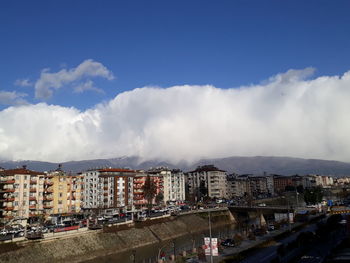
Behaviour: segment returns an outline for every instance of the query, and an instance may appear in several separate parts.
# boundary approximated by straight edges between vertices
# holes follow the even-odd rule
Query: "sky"
[[[350,123],[347,118],[350,111],[350,30],[349,1],[263,1],[257,0],[187,1],[26,1],[0,1],[0,160],[36,160],[60,162],[64,161],[137,155],[146,160],[158,158],[173,162],[230,156],[285,156],[328,159],[350,162]]]

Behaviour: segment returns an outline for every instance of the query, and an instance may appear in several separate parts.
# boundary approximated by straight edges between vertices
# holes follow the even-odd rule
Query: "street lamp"
[[[136,261],[136,250],[132,250],[132,257],[133,263],[137,262]]]
[[[210,244],[209,242],[210,246],[210,262],[213,263],[213,259],[212,244],[212,239],[211,224],[211,215],[209,210],[208,212],[209,228]]]
[[[172,240],[173,251],[174,261],[176,260],[176,248],[175,239]]]

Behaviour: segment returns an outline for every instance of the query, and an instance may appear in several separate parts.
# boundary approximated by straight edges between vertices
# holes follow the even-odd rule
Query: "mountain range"
[[[336,161],[315,159],[307,159],[287,157],[272,157],[257,156],[253,157],[233,157],[209,159],[203,159],[193,163],[181,162],[175,165],[161,160],[142,161],[140,157],[124,157],[108,159],[100,159],[76,161],[71,161],[62,163],[64,171],[78,172],[90,169],[106,167],[115,167],[137,169],[145,169],[162,166],[172,168],[178,168],[186,172],[194,169],[200,165],[212,164],[221,169],[230,173],[262,175],[265,172],[269,174],[291,175],[296,174],[302,175],[309,174],[331,175],[335,176],[350,175],[350,163]],[[11,169],[27,165],[28,169],[39,171],[48,171],[57,169],[59,163],[55,163],[36,161],[0,161],[0,166],[6,169]]]

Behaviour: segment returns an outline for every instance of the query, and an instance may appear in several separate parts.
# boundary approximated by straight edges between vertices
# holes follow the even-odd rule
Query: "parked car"
[[[271,231],[275,230],[275,226],[271,224],[269,225],[268,226],[268,231]]]
[[[253,233],[254,233],[255,236],[261,236],[265,234],[265,231],[263,229],[257,228],[259,229],[255,229]]]
[[[234,247],[235,245],[235,243],[233,239],[227,239],[221,242],[222,247],[223,246],[228,247]]]

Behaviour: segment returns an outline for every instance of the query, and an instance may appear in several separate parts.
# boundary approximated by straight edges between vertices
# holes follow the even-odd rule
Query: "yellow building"
[[[82,199],[82,176],[76,175],[67,174],[59,168],[58,170],[51,172],[46,175],[46,180],[47,190],[44,199],[46,202],[43,207],[46,208],[46,214],[77,213],[81,211]]]

